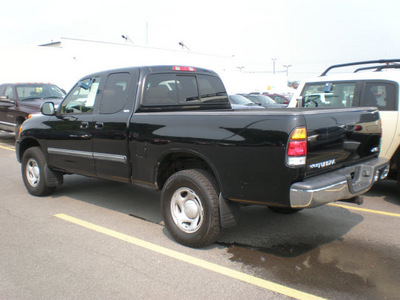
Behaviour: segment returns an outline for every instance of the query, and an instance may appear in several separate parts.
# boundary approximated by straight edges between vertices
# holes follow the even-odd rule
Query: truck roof
[[[211,70],[197,67],[190,66],[174,65],[156,65],[152,66],[135,66],[123,68],[105,70],[101,71],[85,76],[85,78],[92,76],[99,75],[107,73],[128,72],[135,70],[141,70],[146,71],[146,73],[174,72],[181,73],[179,72],[186,73],[199,73],[217,76],[217,73]]]

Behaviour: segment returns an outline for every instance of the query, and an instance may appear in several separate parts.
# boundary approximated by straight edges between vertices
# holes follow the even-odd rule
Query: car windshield
[[[16,88],[18,99],[23,101],[24,100],[41,99],[56,98],[60,98],[60,99],[64,98],[65,94],[62,90],[55,85],[49,84],[27,84],[25,85],[18,85]]]
[[[250,100],[244,97],[245,96],[237,95],[231,95],[230,94],[229,99],[232,102],[230,103],[241,105],[253,105],[254,103]]]
[[[256,103],[259,102],[261,102],[262,105],[275,104],[277,103],[274,100],[267,96],[263,95],[246,95],[246,99],[247,98]]]

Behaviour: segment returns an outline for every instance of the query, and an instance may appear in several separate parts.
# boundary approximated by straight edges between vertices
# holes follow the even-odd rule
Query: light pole
[[[283,65],[284,68],[286,68],[286,75],[288,78],[288,71],[289,67],[293,66],[291,65]]]
[[[275,65],[277,58],[272,58],[273,64],[273,75],[275,75]]]

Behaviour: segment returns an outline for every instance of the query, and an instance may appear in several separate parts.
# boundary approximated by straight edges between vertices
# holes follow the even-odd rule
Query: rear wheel
[[[161,199],[162,213],[163,219],[167,230],[176,241],[184,245],[197,248],[206,246],[215,242],[220,234],[220,228],[218,198],[218,189],[214,178],[206,171],[193,169],[180,171],[174,174],[169,178],[164,186]]]
[[[47,165],[45,156],[40,148],[36,147],[33,147],[26,150],[23,156],[21,168],[23,180],[26,188],[30,194],[37,196],[43,196],[51,194],[57,186],[61,184],[63,178],[61,173],[51,170]]]

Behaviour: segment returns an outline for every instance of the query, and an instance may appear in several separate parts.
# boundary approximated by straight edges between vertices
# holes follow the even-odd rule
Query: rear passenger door
[[[109,74],[106,80],[101,96],[99,108],[94,120],[93,141],[93,153],[96,175],[104,178],[122,181],[126,181],[130,180],[131,168],[128,145],[128,131],[127,126],[130,117],[133,112],[134,103],[138,79],[138,71],[120,72]]]
[[[399,125],[399,112],[398,114],[399,105],[398,101],[399,97],[397,84],[389,81],[368,81],[363,83],[363,89],[360,101],[360,106],[370,106],[379,108],[382,125],[382,132],[383,130],[381,155],[385,156],[388,153],[393,153],[395,149],[388,151],[393,147],[397,147],[399,140],[395,141],[397,129]]]

